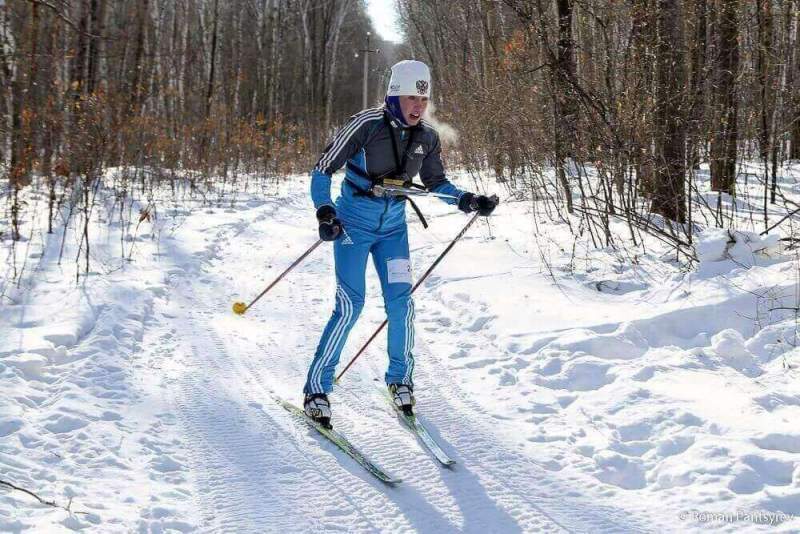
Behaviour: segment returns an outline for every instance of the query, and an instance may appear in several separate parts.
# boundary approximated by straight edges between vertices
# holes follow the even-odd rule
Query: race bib
[[[389,284],[396,283],[404,283],[411,284],[412,280],[411,265],[409,259],[405,258],[401,258],[397,259],[392,259],[387,261],[388,281]]]

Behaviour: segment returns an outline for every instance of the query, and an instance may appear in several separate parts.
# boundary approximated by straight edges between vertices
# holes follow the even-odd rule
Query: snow
[[[0,531],[192,532],[364,531],[581,532],[799,531],[800,527],[800,386],[797,379],[798,256],[773,234],[763,236],[742,224],[731,230],[706,227],[695,237],[696,265],[681,265],[660,241],[595,249],[586,235],[576,240],[563,222],[548,220],[534,203],[508,199],[489,220],[476,223],[415,294],[418,413],[457,466],[441,469],[394,415],[379,390],[386,360],[383,335],[346,374],[332,396],[335,426],[403,484],[385,487],[313,431],[299,424],[274,401],[277,396],[299,404],[307,367],[333,304],[332,253],[325,243],[241,318],[229,311],[234,300],[250,301],[317,239],[306,177],[292,177],[267,189],[212,202],[180,192],[178,201],[166,190],[153,200],[159,215],[134,229],[112,216],[111,195],[92,220],[92,272],[75,283],[78,233],[68,232],[63,265],[57,265],[61,233],[48,235],[30,222],[23,229],[29,254],[20,288],[11,285],[11,262],[22,263],[20,249],[12,260],[9,240],[0,244],[5,263],[0,270],[0,479],[58,503],[46,507],[28,494],[5,487],[0,492]],[[469,219],[437,200],[420,201],[432,227],[426,231],[409,216],[413,272],[419,277]],[[349,360],[384,317],[377,277],[369,271],[367,303],[342,357]],[[630,234],[620,222],[614,235]],[[797,172],[784,178],[792,189]]]

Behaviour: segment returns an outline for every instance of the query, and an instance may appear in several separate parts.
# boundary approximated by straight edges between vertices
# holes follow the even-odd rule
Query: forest
[[[430,64],[434,79],[433,101],[449,167],[467,170],[477,182],[498,181],[516,198],[545,198],[553,215],[578,214],[598,247],[613,242],[608,220],[621,217],[635,230],[658,234],[689,257],[694,223],[725,228],[732,224],[737,198],[762,208],[757,230],[767,232],[799,208],[783,197],[777,183],[784,163],[800,158],[800,66],[798,0],[398,0],[397,7],[405,41],[393,44],[373,34],[363,1],[349,0],[13,0],[0,6],[0,79],[3,91],[0,153],[3,214],[12,240],[19,240],[31,211],[19,194],[29,187],[47,197],[49,233],[60,211],[66,218],[88,213],[103,170],[112,167],[131,169],[113,187],[122,199],[138,184],[142,195],[153,186],[188,177],[192,185],[217,183],[234,190],[255,179],[279,180],[291,173],[307,173],[332,134],[367,101],[369,106],[381,105],[390,65],[401,58],[417,58]],[[749,176],[741,161],[761,165],[746,189],[737,192],[737,178]],[[362,58],[369,54],[368,94],[362,95]],[[779,218],[768,212],[780,205]]]
[[[800,532],[800,0],[0,0],[0,532],[658,532]]]

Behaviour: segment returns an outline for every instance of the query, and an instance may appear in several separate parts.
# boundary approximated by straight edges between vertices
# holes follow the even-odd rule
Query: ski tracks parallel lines
[[[306,459],[308,468],[314,471],[319,483],[310,485],[321,490],[324,501],[315,505],[314,510],[325,510],[327,514],[341,515],[352,515],[362,523],[365,530],[385,529],[393,526],[398,528],[402,527],[403,522],[395,507],[387,507],[383,487],[348,458],[304,426],[299,426],[273,402],[271,392],[257,379],[258,375],[252,365],[256,358],[247,349],[230,357],[228,362],[236,379],[237,386],[247,397],[251,405],[261,405],[259,412],[270,421],[270,425],[287,430],[295,437],[292,443],[284,444],[288,455],[293,448],[299,457]],[[209,327],[209,335],[223,345],[215,331]],[[344,500],[350,511],[346,514],[341,509],[340,499]],[[330,493],[334,488],[339,490],[334,498]],[[266,377],[267,381],[280,379],[276,377]],[[274,411],[278,414],[274,419],[269,413]]]
[[[252,359],[253,354],[231,354],[225,349],[229,344],[217,335],[209,319],[214,313],[208,303],[213,301],[213,296],[199,296],[196,290],[192,296],[184,296],[186,315],[182,330],[190,357],[176,401],[189,441],[188,447],[194,451],[193,462],[199,496],[203,510],[204,528],[216,532],[274,532],[347,529],[353,531],[367,532],[391,528],[410,529],[394,506],[389,506],[381,491],[346,469],[349,461],[320,448],[319,441],[307,431],[300,431],[287,415],[282,417],[273,415],[280,406],[270,402],[254,387],[253,376],[243,363]]]
[[[310,429],[300,429],[279,406],[267,398],[271,391],[265,384],[299,378],[270,375],[270,368],[286,370],[278,351],[259,352],[257,343],[240,342],[236,332],[222,332],[212,320],[219,315],[219,298],[212,289],[224,285],[216,258],[227,257],[229,231],[222,229],[208,248],[204,276],[210,283],[196,284],[189,273],[170,280],[186,312],[179,337],[188,358],[175,397],[191,450],[205,529],[216,532],[350,531],[579,532],[643,532],[649,529],[625,515],[627,511],[593,505],[579,481],[547,470],[503,443],[491,427],[495,422],[485,413],[473,413],[454,385],[445,366],[434,356],[418,369],[418,383],[426,385],[420,412],[434,434],[448,442],[458,463],[451,472],[438,467],[391,411],[375,409],[385,405],[371,381],[354,379],[336,414],[345,432],[352,429],[361,447],[405,483],[389,491],[345,457],[321,442]],[[307,307],[296,311],[296,296],[290,288],[289,313],[299,322]],[[247,229],[243,222],[228,226],[242,239]],[[290,364],[301,373],[300,364]],[[282,501],[292,499],[292,507]]]
[[[485,482],[490,491],[498,492],[497,499],[508,500],[513,515],[524,525],[531,517],[530,511],[543,515],[569,532],[654,532],[647,510],[637,510],[637,517],[631,517],[630,511],[598,505],[585,496],[588,480],[581,481],[579,476],[569,477],[563,472],[550,471],[506,445],[490,427],[497,422],[488,421],[489,416],[476,404],[464,398],[451,381],[442,379],[450,374],[439,358],[431,357],[418,373],[418,382],[427,384],[426,390],[436,394],[425,397],[420,411],[431,421],[435,421],[436,429],[457,452],[470,469],[474,469]]]

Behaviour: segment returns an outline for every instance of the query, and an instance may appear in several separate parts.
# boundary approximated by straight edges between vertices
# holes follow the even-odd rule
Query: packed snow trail
[[[291,234],[309,235],[308,229],[296,226],[280,228],[293,212],[277,200],[258,208],[263,213],[205,229],[205,249],[192,252],[182,250],[180,237],[170,241],[168,256],[183,268],[172,272],[166,305],[172,315],[173,353],[183,355],[171,367],[169,387],[184,428],[204,526],[216,531],[349,530],[520,531],[625,532],[648,531],[647,523],[624,510],[600,506],[583,493],[588,480],[568,479],[526,459],[490,432],[496,423],[464,401],[439,361],[422,344],[418,349],[419,414],[448,446],[460,463],[451,471],[441,469],[400,424],[375,387],[373,377],[382,376],[383,358],[378,348],[345,378],[333,397],[336,426],[390,472],[404,479],[401,488],[387,488],[373,479],[355,463],[307,429],[300,427],[271,399],[270,393],[297,400],[320,325],[326,317],[326,291],[330,284],[330,250],[322,250],[282,288],[265,298],[243,318],[233,316],[229,310],[232,294],[222,289],[234,282],[239,266],[247,265],[250,292],[257,288],[254,247],[268,235],[283,236],[286,242],[274,244],[286,259],[305,242],[292,243]],[[362,331],[376,323],[367,316],[361,319]],[[435,255],[436,247],[429,247],[426,256]],[[282,260],[275,260],[275,271],[279,272]]]
[[[555,532],[697,532],[709,528],[729,532],[797,532],[800,528],[800,416],[796,306],[797,258],[775,248],[775,239],[708,229],[698,239],[699,266],[686,273],[652,242],[648,249],[597,249],[575,240],[566,224],[533,218],[530,203],[505,202],[489,220],[478,221],[416,292],[416,392],[420,418],[456,465],[444,469],[402,423],[384,397],[385,337],[380,335],[333,391],[334,426],[379,465],[404,482],[389,488],[274,401],[279,397],[300,404],[307,368],[333,304],[332,253],[324,243],[242,317],[231,312],[231,303],[254,297],[316,240],[314,215],[302,177],[294,177],[262,196],[245,195],[215,207],[199,200],[164,198],[161,218],[143,224],[138,237],[120,235],[120,224],[99,209],[93,224],[93,271],[75,288],[73,267],[57,266],[60,240],[52,237],[40,251],[33,241],[27,270],[36,272],[0,304],[0,476],[63,506],[46,508],[21,491],[0,490],[0,530],[13,532],[93,529],[105,532],[282,532],[286,531]],[[410,223],[413,272],[419,277],[468,220],[442,202],[425,200],[430,230]],[[369,268],[366,306],[344,349],[342,366],[385,317],[379,285]],[[133,263],[119,258],[120,242],[125,251],[136,245]],[[66,257],[75,257],[78,241],[67,240]]]

